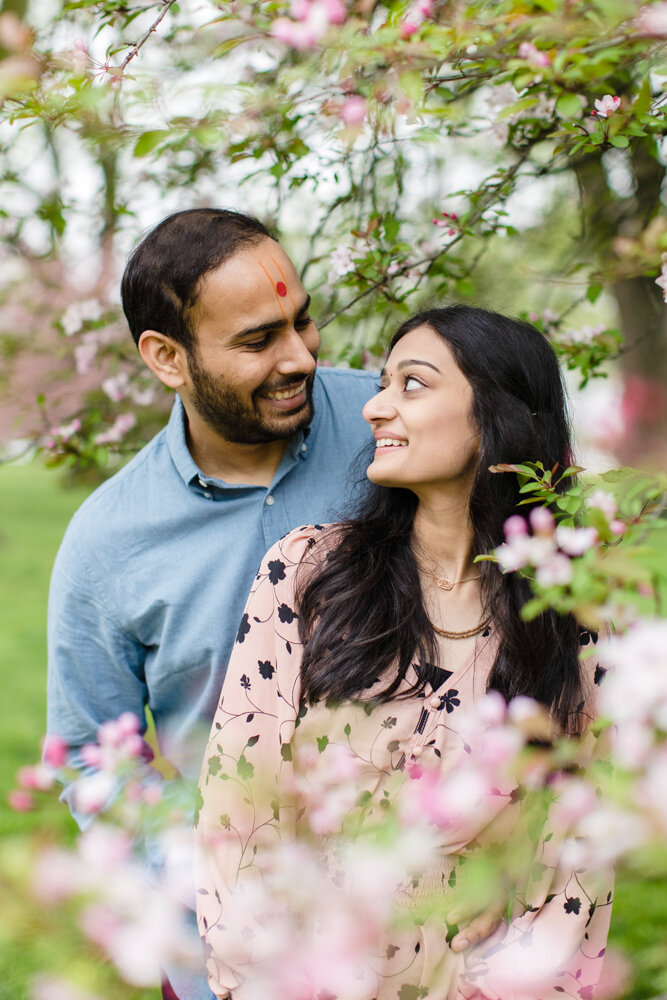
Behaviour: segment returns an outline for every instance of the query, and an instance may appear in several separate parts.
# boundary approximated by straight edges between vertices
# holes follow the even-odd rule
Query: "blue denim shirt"
[[[281,535],[302,524],[333,520],[342,511],[354,488],[351,463],[372,437],[360,411],[373,391],[373,373],[318,368],[314,386],[314,418],[309,429],[291,438],[270,486],[228,484],[205,476],[195,465],[186,444],[182,403],[177,399],[168,424],[137,456],[86,500],[71,521],[54,565],[49,604],[48,732],[60,734],[72,748],[95,740],[100,723],[130,710],[145,723],[145,705],[151,708],[162,753],[186,776],[196,778],[229,657],[251,584],[264,553]]]

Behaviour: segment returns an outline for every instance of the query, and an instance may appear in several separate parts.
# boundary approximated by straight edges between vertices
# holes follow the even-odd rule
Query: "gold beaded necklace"
[[[439,628],[432,624],[433,631],[440,636],[447,639],[466,639],[477,635],[484,631],[491,623],[491,619],[487,618],[477,626],[468,630],[462,631],[452,631]]]

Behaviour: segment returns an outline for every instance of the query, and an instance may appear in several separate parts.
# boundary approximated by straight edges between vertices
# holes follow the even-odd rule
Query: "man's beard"
[[[188,356],[188,368],[192,383],[192,403],[205,422],[218,434],[227,441],[240,444],[260,444],[288,438],[311,423],[313,415],[313,394],[314,372],[309,375],[297,374],[279,383],[266,383],[253,391],[250,406],[246,403],[232,385],[227,384],[220,378],[215,378],[200,364],[196,352]],[[268,420],[262,416],[256,402],[257,398],[269,392],[285,391],[301,383],[306,379],[306,401],[297,412],[283,411],[284,415]]]

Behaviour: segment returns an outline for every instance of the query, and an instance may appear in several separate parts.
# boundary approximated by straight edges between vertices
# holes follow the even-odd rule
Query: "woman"
[[[541,460],[546,468],[572,464],[560,370],[549,344],[532,326],[478,309],[456,306],[424,312],[403,324],[393,338],[378,393],[363,409],[376,443],[367,475],[373,485],[358,517],[328,528],[308,527],[290,533],[269,552],[259,572],[242,621],[214,723],[201,783],[203,802],[199,817],[200,928],[208,949],[211,986],[218,996],[243,997],[244,964],[253,961],[252,947],[241,933],[230,944],[231,894],[252,875],[258,850],[290,826],[278,811],[234,791],[244,783],[229,780],[230,765],[243,759],[244,777],[254,766],[273,773],[290,771],[300,751],[327,737],[328,746],[347,746],[360,764],[358,788],[379,803],[396,772],[417,763],[454,775],[465,762],[467,749],[456,720],[490,688],[508,700],[524,694],[544,704],[559,732],[576,735],[585,731],[592,712],[591,660],[579,667],[579,632],[575,620],[548,612],[528,624],[519,617],[528,586],[517,574],[502,575],[495,564],[473,560],[503,542],[503,525],[521,500],[515,476],[490,473],[489,467],[506,462]],[[581,872],[561,866],[558,837],[546,833],[539,845],[536,872],[508,922],[482,947],[457,953],[447,942],[442,917],[411,927],[367,976],[367,1000],[426,996],[439,1000],[590,997],[597,981],[608,926],[610,892],[587,888]],[[507,790],[442,829],[440,883],[445,891],[469,845],[496,840],[515,825],[520,798]],[[527,972],[523,985],[509,974],[516,965]]]

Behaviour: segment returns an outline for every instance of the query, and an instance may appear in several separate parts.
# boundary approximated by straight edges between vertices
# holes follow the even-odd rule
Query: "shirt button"
[[[429,704],[431,708],[436,709],[440,708],[441,700],[439,697],[435,696],[430,699]]]
[[[265,501],[266,505],[271,506],[274,504],[274,498],[272,495],[268,495]]]
[[[423,752],[423,747],[418,745],[414,747],[413,746],[411,753],[412,757],[413,757],[417,758],[421,756]]]
[[[208,486],[208,483],[202,477],[198,477],[198,482],[200,486],[204,488]]]
[[[212,497],[211,493],[205,491],[204,496],[207,499],[211,499]]]
[[[302,443],[301,447],[301,451],[305,453],[307,450],[307,445],[304,443]]]

